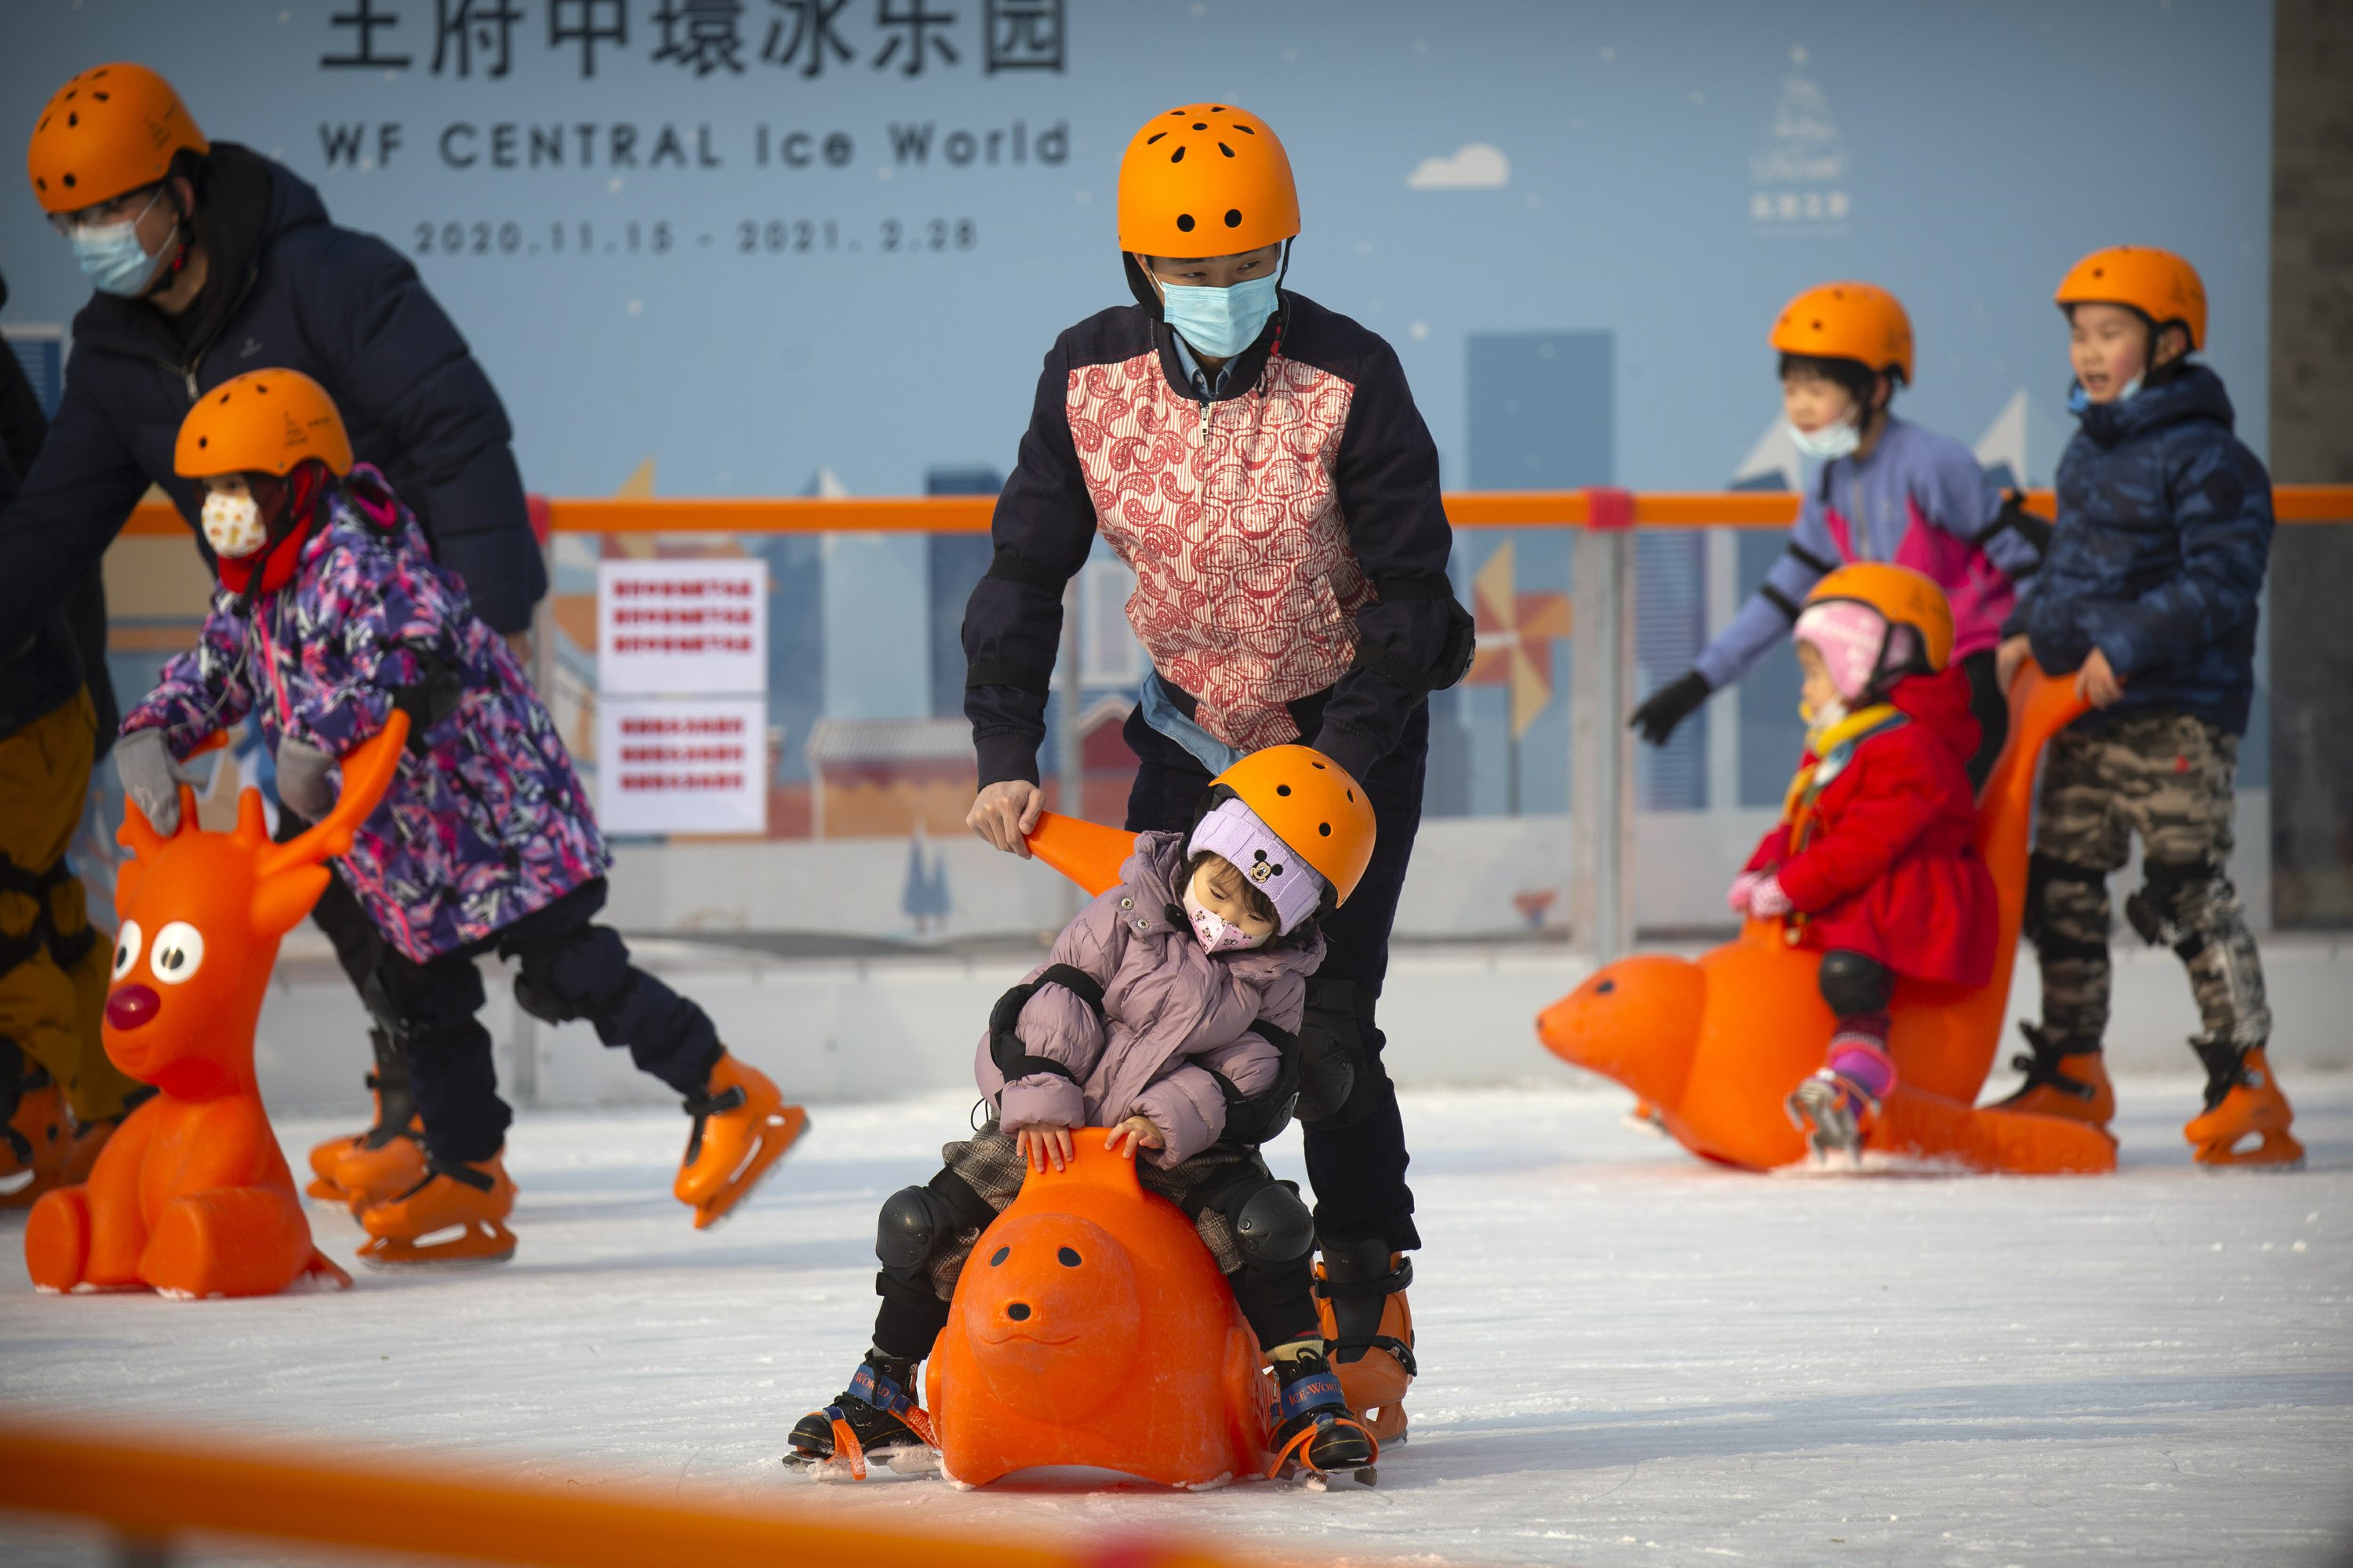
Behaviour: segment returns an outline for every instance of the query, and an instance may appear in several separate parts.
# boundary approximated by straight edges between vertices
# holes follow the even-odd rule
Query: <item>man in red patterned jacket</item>
[[[1288,155],[1265,122],[1230,105],[1200,103],[1156,114],[1134,137],[1121,166],[1118,230],[1134,304],[1101,312],[1063,333],[1045,360],[1030,425],[994,516],[995,560],[970,599],[963,633],[981,787],[969,823],[994,846],[1018,854],[1042,805],[1036,758],[1060,631],[1062,591],[1100,535],[1138,577],[1127,615],[1154,663],[1124,736],[1140,760],[1125,824],[1134,831],[1188,829],[1214,775],[1249,751],[1303,739],[1362,781],[1377,816],[1377,848],[1356,894],[1324,923],[1329,955],[1309,984],[1299,1100],[1335,1358],[1352,1404],[1386,1439],[1404,1427],[1398,1400],[1413,1372],[1405,1252],[1418,1246],[1402,1125],[1374,1019],[1394,916],[1419,819],[1428,747],[1427,694],[1458,680],[1470,661],[1470,624],[1446,577],[1452,536],[1440,503],[1438,455],[1391,346],[1359,324],[1280,286],[1301,221]]]

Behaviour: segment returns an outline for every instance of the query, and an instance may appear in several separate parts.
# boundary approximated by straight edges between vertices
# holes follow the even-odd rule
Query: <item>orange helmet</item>
[[[67,82],[46,105],[26,153],[28,173],[41,207],[51,215],[76,211],[164,180],[178,153],[207,154],[210,146],[172,86],[156,72],[135,63],[115,62],[85,70]]]
[[[1363,789],[1340,765],[1310,747],[1290,743],[1250,753],[1216,777],[1211,787],[1229,789],[1270,829],[1332,885],[1335,904],[1345,902],[1363,875],[1374,848],[1377,830],[1373,810]]]
[[[1255,116],[1228,105],[1199,103],[1175,108],[1145,123],[1134,136],[1122,159],[1118,191],[1118,234],[1122,249],[1136,254],[1175,257],[1222,256],[1251,250],[1294,237],[1301,229],[1296,186],[1287,154],[1273,131]]]
[[[2054,301],[2063,311],[2076,304],[2090,302],[2121,304],[2138,311],[2159,328],[2178,323],[2186,329],[2192,351],[2203,349],[2208,310],[2203,284],[2196,270],[2179,256],[2155,247],[2122,246],[2095,250],[2071,268],[2054,294]]]
[[[287,369],[262,369],[240,375],[203,396],[184,420],[175,445],[174,470],[182,477],[201,478],[242,471],[261,471],[282,477],[305,460],[318,458],[338,477],[349,471],[354,460],[345,427],[332,398],[317,382],[303,374]]]
[[[1912,568],[1883,563],[1862,562],[1841,567],[1822,577],[1806,597],[1806,606],[1841,601],[1860,603],[1877,612],[1891,626],[1909,626],[1920,638],[1922,661],[1930,673],[1944,671],[1950,660],[1955,641],[1955,627],[1947,598],[1932,578]]]
[[[1871,283],[1838,281],[1807,290],[1791,300],[1776,321],[1770,335],[1770,345],[1785,354],[1858,361],[1875,374],[1894,372],[1908,386],[1914,381],[1914,344],[1911,325],[1904,306],[1893,293]]]

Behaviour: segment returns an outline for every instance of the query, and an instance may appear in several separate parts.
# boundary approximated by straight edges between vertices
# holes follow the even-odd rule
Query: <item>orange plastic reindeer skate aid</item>
[[[1711,1160],[1760,1170],[1789,1165],[1804,1158],[1808,1143],[1782,1108],[1788,1089],[1818,1066],[1834,1022],[1816,986],[1820,954],[1788,944],[1781,921],[1749,919],[1738,938],[1692,961],[1667,955],[1641,955],[1607,966],[1537,1018],[1538,1037],[1558,1057],[1620,1082],[1657,1110],[1667,1129],[1688,1149]],[[2024,907],[2029,824],[2036,765],[2049,738],[2085,710],[2068,681],[2049,679],[2030,662],[2012,683],[2010,737],[1981,794],[1977,846],[1997,885],[2000,927],[1993,980],[1978,988],[1897,980],[1889,1048],[1900,1078],[1865,1146],[1888,1155],[1988,1171],[2041,1173],[2113,1171],[2116,1145],[2096,1127],[2052,1117],[1974,1106],[1999,1048]]]
[[[978,1486],[1039,1467],[1092,1467],[1171,1486],[1198,1486],[1267,1469],[1272,1382],[1261,1371],[1258,1341],[1195,1228],[1170,1202],[1144,1192],[1132,1161],[1105,1149],[1103,1128],[1077,1131],[1068,1170],[1029,1172],[1018,1195],[981,1236],[957,1284],[950,1317],[926,1366],[927,1394],[944,1472],[956,1482]]]
[[[44,1291],[145,1287],[181,1298],[276,1294],[307,1275],[351,1280],[314,1247],[307,1220],[256,1086],[253,1032],[281,937],[309,913],[332,874],[324,862],[349,850],[355,827],[374,810],[397,768],[407,730],[406,715],[395,712],[385,728],[343,759],[342,797],[324,820],[288,844],[271,842],[257,791],[243,791],[234,832],[206,833],[197,824],[194,789],[182,786],[180,831],[169,839],[156,833],[136,804],[128,805],[120,841],[138,853],[118,872],[117,902],[122,916],[103,1029],[104,1049],[119,1068],[161,1091],[130,1115],[100,1155],[88,1183],[50,1192],[31,1212],[24,1242],[30,1277]]]

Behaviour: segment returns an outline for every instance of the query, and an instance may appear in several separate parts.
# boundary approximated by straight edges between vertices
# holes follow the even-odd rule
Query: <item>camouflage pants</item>
[[[2132,836],[2141,840],[2145,885],[2126,901],[2127,920],[2145,940],[2171,945],[2187,968],[2206,1038],[2242,1050],[2265,1044],[2270,1027],[2260,961],[2240,898],[2224,871],[2232,845],[2233,782],[2238,740],[2204,720],[2179,713],[2149,712],[2117,716],[2091,729],[2071,728],[2055,736],[2045,751],[2027,900],[2026,932],[2039,949],[2044,1028],[2058,1042],[2096,1045],[2108,1022],[2111,989],[2109,874],[2126,865]]]

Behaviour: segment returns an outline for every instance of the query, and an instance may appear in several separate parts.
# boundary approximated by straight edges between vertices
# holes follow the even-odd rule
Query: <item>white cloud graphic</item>
[[[1408,177],[1408,186],[1417,189],[1458,189],[1499,188],[1508,185],[1510,171],[1509,160],[1500,149],[1482,142],[1464,144],[1449,157],[1425,158]]]

